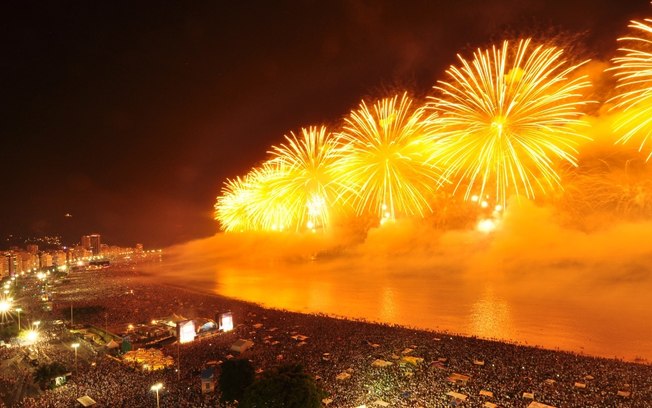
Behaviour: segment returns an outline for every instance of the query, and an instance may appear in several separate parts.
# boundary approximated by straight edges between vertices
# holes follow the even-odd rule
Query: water
[[[308,266],[284,265],[270,265],[264,268],[217,267],[215,272],[214,291],[218,294],[261,304],[265,306],[303,312],[321,313],[458,333],[608,357],[652,359],[652,324],[649,319],[650,305],[649,298],[641,299],[637,293],[631,293],[632,297],[621,294],[613,296],[600,292],[589,292],[579,287],[574,295],[559,292],[557,297],[548,291],[514,291],[505,281],[495,280],[479,281],[445,273],[427,272],[417,273],[383,272],[337,267],[330,264],[313,263]]]

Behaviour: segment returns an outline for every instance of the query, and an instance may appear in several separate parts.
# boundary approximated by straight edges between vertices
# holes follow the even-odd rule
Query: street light
[[[37,331],[38,329],[38,328],[41,323],[41,322],[42,321],[38,320],[33,322],[33,326],[37,327],[36,328]]]
[[[39,336],[38,331],[34,330],[29,330],[26,335],[26,340],[27,338],[28,343],[32,344],[36,342],[38,340]]]
[[[2,314],[9,312],[9,311],[11,307],[11,302],[7,299],[4,299],[0,300],[0,313],[4,313]]]
[[[79,343],[75,343],[71,344],[71,346],[74,350],[75,354],[74,362],[75,368],[75,372],[77,372],[77,351],[80,345]]]
[[[163,384],[161,383],[157,383],[151,386],[151,390],[156,392],[156,404],[157,408],[160,408],[159,401],[159,391],[163,386]]]
[[[22,313],[22,308],[18,307],[14,309],[17,313],[18,321],[18,328],[19,332],[21,328],[20,315],[21,311]]]

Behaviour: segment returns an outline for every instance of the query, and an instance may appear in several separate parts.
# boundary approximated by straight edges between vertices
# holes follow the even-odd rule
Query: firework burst
[[[404,93],[401,97],[397,96],[380,100],[370,108],[364,101],[346,118],[343,130],[337,135],[338,149],[337,179],[343,195],[352,205],[358,214],[369,213],[380,216],[381,220],[394,219],[397,214],[412,215],[422,215],[429,210],[428,198],[441,182],[440,172],[429,161],[431,143],[427,141],[422,108],[412,108],[412,100]]]
[[[287,229],[291,223],[291,218],[282,196],[275,193],[275,187],[283,177],[282,169],[274,163],[266,162],[260,168],[255,168],[242,179],[227,180],[215,206],[216,211],[215,217],[220,223],[225,231],[279,231]]]
[[[300,136],[293,134],[286,136],[286,143],[272,147],[271,158],[260,167],[254,169],[243,178],[227,180],[215,206],[216,216],[225,231],[277,231],[325,228],[329,225],[331,203],[334,199],[336,193],[332,179],[334,160],[333,152],[334,146],[325,127],[312,127],[308,129],[302,129]]]
[[[235,179],[227,179],[223,188],[222,193],[217,199],[215,206],[215,217],[220,223],[223,229],[228,232],[252,230],[254,225],[250,222],[247,209],[248,209],[249,198],[251,194],[248,180],[238,177]]]
[[[618,94],[610,100],[616,103],[611,110],[622,110],[622,114],[617,119],[615,123],[615,131],[622,136],[615,143],[627,143],[636,139],[639,151],[650,150],[647,154],[647,161],[652,157],[652,150],[649,145],[649,141],[652,129],[652,19],[646,19],[645,22],[632,21],[629,27],[634,30],[635,36],[618,39],[628,45],[618,50],[622,55],[612,60],[616,66],[611,68],[615,73],[618,83],[617,88]]]
[[[435,89],[439,95],[431,98],[426,108],[431,114],[432,135],[435,142],[437,163],[445,170],[444,175],[455,182],[455,192],[465,185],[465,199],[478,192],[483,197],[486,193],[495,194],[497,202],[504,205],[509,194],[524,195],[532,199],[537,191],[545,192],[560,186],[560,178],[554,168],[554,158],[576,165],[576,143],[586,137],[578,132],[582,123],[580,110],[587,102],[582,99],[582,90],[590,85],[585,77],[570,78],[580,65],[570,65],[562,57],[562,51],[554,47],[530,45],[530,40],[520,40],[515,48],[505,41],[501,47],[483,51],[477,49],[471,62],[458,55],[461,66],[451,66],[447,72],[449,81],[439,81]]]
[[[313,231],[318,228],[327,228],[329,224],[331,204],[337,195],[333,178],[333,174],[335,162],[334,149],[330,133],[323,127],[303,128],[299,138],[293,133],[289,136],[285,136],[286,143],[272,148],[273,161],[281,170],[275,184],[275,195],[282,196],[292,220],[293,227],[297,229],[307,228]]]

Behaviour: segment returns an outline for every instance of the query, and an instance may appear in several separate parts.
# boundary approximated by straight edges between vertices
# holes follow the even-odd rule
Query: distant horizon
[[[93,235],[90,233],[79,236],[75,242],[72,238],[68,240],[58,234],[45,234],[38,236],[23,236],[16,234],[10,234],[0,237],[0,250],[8,250],[12,247],[19,247],[24,250],[27,245],[35,244],[39,246],[40,251],[42,246],[45,247],[69,247],[81,245],[81,237],[84,235]],[[102,239],[102,244],[106,244],[110,246],[124,247],[129,248],[140,244],[146,247],[145,243],[139,242],[135,242],[132,244],[116,243]],[[54,243],[41,242],[42,240],[47,238],[60,240],[59,244],[52,242]],[[150,248],[157,248],[159,247],[150,246]],[[98,234],[103,238],[105,237],[101,234]]]

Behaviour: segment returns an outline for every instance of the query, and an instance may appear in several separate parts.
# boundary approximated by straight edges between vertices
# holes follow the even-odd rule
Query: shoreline
[[[514,340],[498,338],[491,338],[452,331],[444,329],[434,329],[423,327],[414,326],[371,320],[362,317],[358,318],[348,316],[319,312],[297,311],[269,306],[260,303],[222,295],[211,290],[203,290],[199,288],[193,288],[186,285],[176,284],[171,281],[165,282],[163,278],[158,284],[206,296],[212,296],[229,301],[236,302],[266,310],[287,313],[296,313],[301,315],[364,323],[377,325],[389,328],[406,329],[416,331],[421,331],[435,335],[450,336],[480,340],[505,344],[517,347],[523,347],[554,352],[565,353],[583,357],[596,358],[626,363],[640,364],[646,366],[652,366],[652,361],[639,357],[635,357],[631,359],[623,357],[586,353],[581,351],[558,348],[549,348],[541,345],[525,343]],[[144,271],[143,276],[153,277],[154,275]]]

